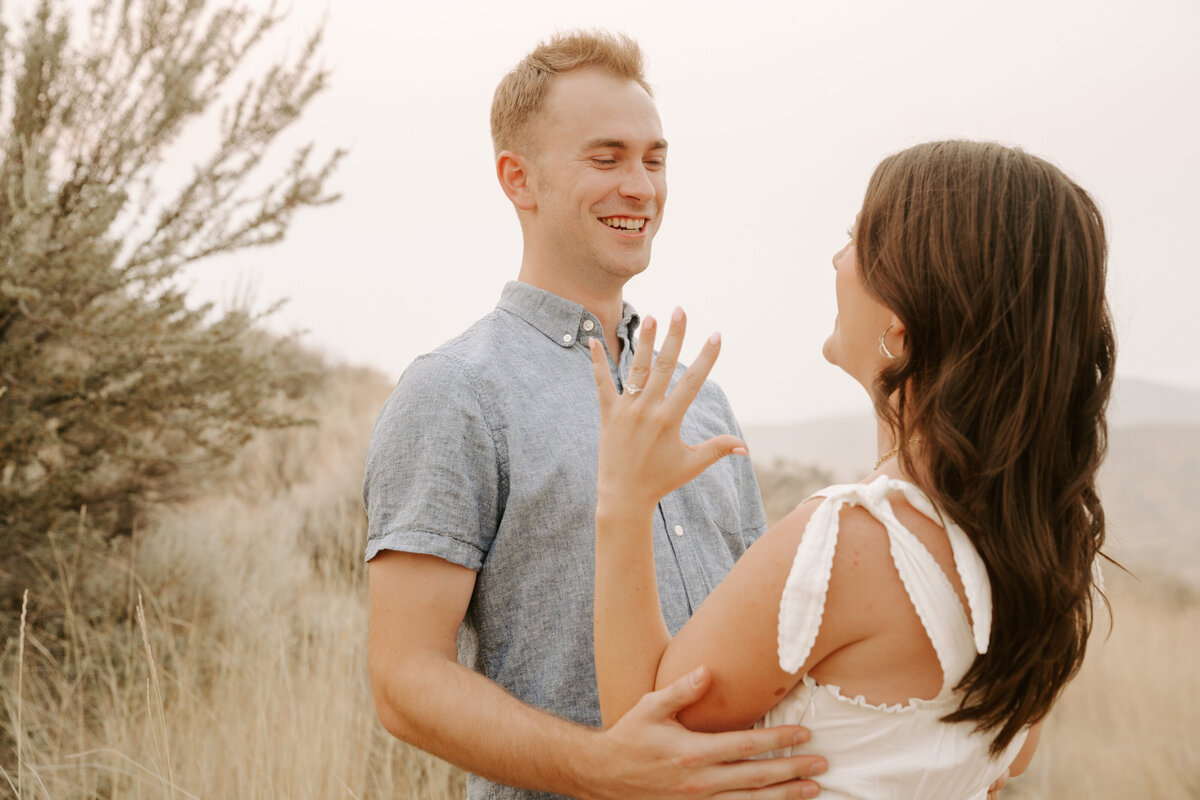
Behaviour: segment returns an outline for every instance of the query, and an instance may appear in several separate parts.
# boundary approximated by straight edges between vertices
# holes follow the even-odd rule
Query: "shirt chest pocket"
[[[706,517],[710,520],[727,536],[736,536],[740,545],[743,526],[740,492],[739,471],[730,456],[711,466],[693,482],[696,493],[695,501],[701,506]]]
[[[714,464],[681,491],[691,514],[703,516],[719,534],[724,543],[725,557],[735,559],[746,549],[747,526],[753,529],[748,533],[752,540],[761,522],[761,503],[750,466],[745,456],[727,456]],[[697,445],[714,436],[736,431],[736,426],[722,410],[723,403],[701,403],[705,396],[703,391],[684,418],[680,431],[685,441]]]

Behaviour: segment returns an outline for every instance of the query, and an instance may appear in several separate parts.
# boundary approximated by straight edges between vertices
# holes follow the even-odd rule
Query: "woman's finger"
[[[744,441],[731,434],[723,434],[711,438],[703,443],[691,447],[687,465],[688,471],[693,479],[701,474],[710,466],[726,456],[733,455],[748,455],[748,449]]]
[[[589,349],[593,367],[593,374],[598,392],[599,406],[603,417],[618,395],[612,379],[608,361],[603,346],[594,338],[590,338],[589,343]]]
[[[655,396],[660,397],[665,394],[678,362],[686,329],[686,316],[681,308],[677,307],[673,312],[671,321],[661,349],[656,356],[645,388]]]
[[[664,406],[672,415],[681,419],[702,388],[720,352],[721,340],[719,333],[714,333],[708,339],[697,356],[671,391]]]
[[[631,364],[630,370],[625,380],[625,394],[634,396],[646,386],[650,373],[650,365],[653,358],[653,350],[656,333],[656,320],[648,315],[641,323],[638,339],[638,345]]]

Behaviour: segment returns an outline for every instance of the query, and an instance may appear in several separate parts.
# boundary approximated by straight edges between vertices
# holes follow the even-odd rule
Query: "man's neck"
[[[577,282],[551,272],[531,268],[528,264],[523,264],[518,277],[520,281],[581,305],[599,320],[610,352],[615,362],[620,358],[622,345],[617,333],[624,315],[624,306],[621,286],[607,287],[582,286]]]

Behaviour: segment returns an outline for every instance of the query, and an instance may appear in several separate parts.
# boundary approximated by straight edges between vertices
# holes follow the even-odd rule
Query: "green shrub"
[[[0,96],[12,105],[0,126],[0,508],[0,639],[13,633],[21,591],[37,573],[54,573],[53,549],[109,545],[134,527],[146,503],[183,496],[199,471],[231,457],[255,430],[297,423],[273,401],[304,382],[282,365],[286,345],[256,332],[257,316],[241,308],[217,314],[210,306],[189,306],[176,281],[182,268],[210,257],[281,240],[297,210],[334,201],[325,184],[343,154],[340,150],[315,164],[309,144],[273,179],[260,178],[261,162],[279,133],[292,124],[329,77],[316,63],[321,33],[311,36],[294,60],[274,63],[230,98],[217,124],[213,112],[250,52],[279,21],[278,15],[220,2],[211,8],[202,0],[98,0],[83,24],[73,24],[60,0],[41,0],[16,36],[7,30],[0,48]],[[189,123],[211,118],[220,128],[209,151],[165,200],[158,199],[169,148]]]

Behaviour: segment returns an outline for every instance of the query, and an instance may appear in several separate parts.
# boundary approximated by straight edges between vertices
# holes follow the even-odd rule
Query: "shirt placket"
[[[709,592],[702,563],[695,546],[695,537],[701,534],[700,521],[696,516],[687,514],[686,506],[679,497],[681,489],[663,498],[658,504],[659,518],[663,527],[656,534],[665,536],[677,564],[689,607],[689,613],[694,613]]]
[[[689,614],[693,613],[709,592],[701,560],[693,542],[694,537],[699,531],[694,529],[699,523],[695,517],[688,514],[679,496],[686,488],[672,493],[659,501],[654,535],[665,539],[674,558],[685,593]],[[632,340],[628,340],[623,348],[619,373],[627,377],[633,356]]]

